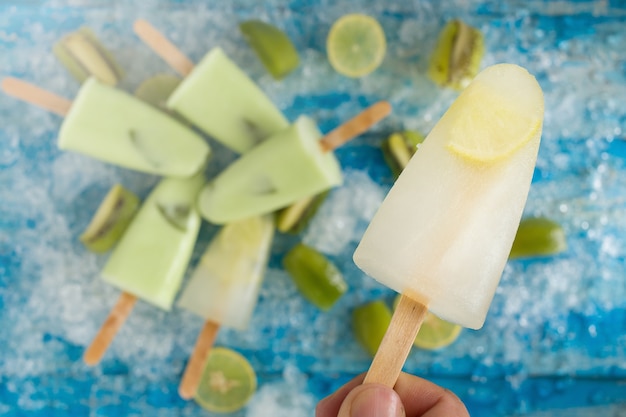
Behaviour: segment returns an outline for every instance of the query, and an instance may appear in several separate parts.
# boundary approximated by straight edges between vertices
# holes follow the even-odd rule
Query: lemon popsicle
[[[181,307],[205,319],[205,324],[199,335],[195,346],[182,378],[179,389],[181,397],[187,399],[193,396],[198,386],[206,358],[212,346],[220,326],[225,326],[241,330],[246,329],[258,299],[258,294],[264,275],[275,230],[273,215],[251,217],[244,220],[227,224],[219,231],[206,250],[181,295],[177,304]]]
[[[288,128],[271,137],[252,149],[229,166],[201,191],[198,202],[201,215],[211,222],[221,224],[271,212],[342,183],[342,175],[340,165],[332,152],[325,151],[320,145],[321,134],[313,121],[305,116],[301,116]]]
[[[366,381],[394,384],[397,374],[381,379],[380,369],[394,367],[384,363],[387,352],[393,350],[394,331],[414,325],[410,311],[423,318],[425,306],[443,319],[475,329],[482,326],[508,256],[518,226],[529,189],[539,146],[543,119],[543,94],[535,78],[522,68],[511,64],[499,64],[485,69],[469,84],[435,126],[403,171],[372,220],[354,254],[354,261],[364,272],[389,287],[403,294],[402,311],[409,312],[402,326],[397,319],[395,330],[390,329],[370,369],[375,376]],[[398,373],[408,351],[392,353],[397,357],[402,356]]]
[[[177,113],[224,145],[239,153],[243,153],[273,134],[288,127],[288,121],[265,94],[220,48],[216,46],[193,69],[167,101],[167,107]]]
[[[257,301],[258,293],[264,273],[274,232],[274,223],[271,215],[253,217],[225,225],[212,241],[200,260],[189,281],[178,300],[177,305],[205,319],[240,330],[245,330]]]

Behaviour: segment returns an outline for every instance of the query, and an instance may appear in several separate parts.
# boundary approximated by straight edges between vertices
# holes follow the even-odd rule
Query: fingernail
[[[350,400],[350,404],[342,404],[341,411],[345,410],[344,406],[349,410],[349,414],[345,414],[339,413],[339,416],[362,417],[404,417],[405,413],[404,408],[397,393],[390,388],[382,385],[374,384],[367,384],[356,388],[351,399],[346,397],[346,402]]]

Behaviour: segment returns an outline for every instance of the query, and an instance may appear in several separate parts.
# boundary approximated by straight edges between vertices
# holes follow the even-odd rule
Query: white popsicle
[[[528,194],[540,141],[543,117],[543,93],[535,78],[522,68],[512,64],[498,64],[482,71],[461,94],[432,130],[395,183],[370,224],[354,254],[354,262],[367,274],[446,320],[476,329],[482,326],[506,262]]]

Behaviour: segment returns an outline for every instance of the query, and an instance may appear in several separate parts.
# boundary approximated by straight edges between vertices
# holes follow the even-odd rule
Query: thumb
[[[347,395],[341,406],[337,417],[405,417],[405,412],[404,407],[397,393],[392,389],[386,386],[378,384],[364,384],[356,387]]]

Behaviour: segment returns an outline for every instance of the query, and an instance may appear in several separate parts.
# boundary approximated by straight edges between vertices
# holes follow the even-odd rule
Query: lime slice
[[[165,110],[167,100],[171,94],[178,86],[181,82],[181,79],[173,75],[167,74],[157,74],[143,81],[135,91],[134,95],[143,101],[163,110]]]
[[[369,16],[361,14],[348,14],[337,20],[331,28],[327,38],[327,51],[329,62],[336,71],[346,76],[356,78],[364,76],[375,70],[382,62],[386,52],[386,41],[384,32],[378,21]]]
[[[462,330],[462,326],[444,320],[432,313],[428,311],[414,342],[414,346],[422,349],[431,350],[437,350],[451,345],[459,336]],[[393,306],[395,310],[401,296],[399,294],[394,301]]]
[[[565,251],[567,247],[566,237],[563,229],[558,223],[546,218],[536,217],[538,218],[526,218],[521,221],[509,256],[511,259],[528,257],[549,256]]]
[[[249,20],[239,24],[239,27],[246,40],[256,53],[266,68],[275,79],[282,79],[299,65],[299,57],[296,49],[291,41],[285,33],[273,25],[257,20]]]
[[[256,390],[257,384],[256,374],[248,361],[240,354],[230,349],[219,347],[213,349],[208,356],[201,380],[194,398],[197,403],[208,411],[220,413],[228,413],[236,411],[244,407]]]
[[[357,339],[360,343],[371,356],[374,356],[386,332],[391,320],[392,314],[388,306],[381,300],[377,300],[362,305],[354,309],[352,315],[352,329]]]
[[[339,298],[346,292],[348,287],[343,278],[343,276],[336,266],[327,259],[324,255],[312,248],[301,243],[299,243],[290,250],[285,256],[283,260],[283,265],[285,269],[291,276],[298,289],[305,298],[320,309],[325,310],[330,309]]]
[[[490,67],[481,72],[453,103],[435,128],[447,139],[446,147],[455,154],[476,162],[489,163],[504,159],[514,153],[540,134],[543,120],[543,94],[535,78],[524,69],[514,64],[499,64]]]

